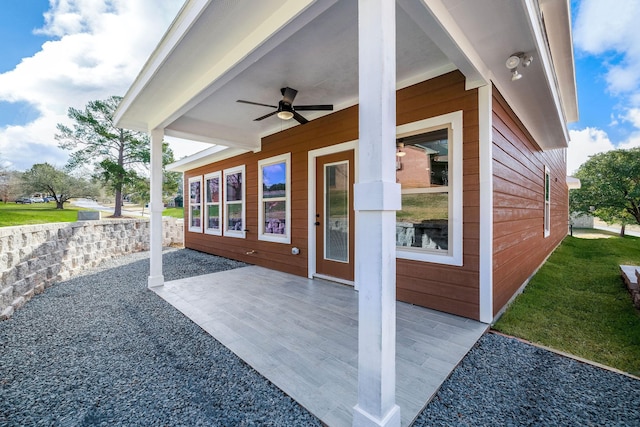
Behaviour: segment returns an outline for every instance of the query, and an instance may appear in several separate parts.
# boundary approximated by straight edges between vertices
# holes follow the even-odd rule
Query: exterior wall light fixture
[[[522,78],[522,74],[518,71],[518,67],[521,66],[525,68],[529,66],[533,60],[533,56],[522,52],[518,52],[513,54],[508,57],[505,64],[507,69],[511,70],[512,75],[511,80],[514,81],[518,80]]]

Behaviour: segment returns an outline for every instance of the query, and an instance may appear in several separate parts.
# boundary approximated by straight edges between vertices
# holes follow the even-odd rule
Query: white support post
[[[162,147],[164,135],[164,129],[155,129],[150,131],[151,147],[151,166],[150,189],[150,201],[149,205],[150,219],[150,275],[148,279],[148,287],[162,286],[164,283],[164,278],[162,272],[162,213],[163,209],[162,194],[163,171],[162,170]]]
[[[395,213],[400,207],[400,187],[395,176],[396,95],[395,56],[395,1],[383,0],[359,0],[359,119],[358,182],[355,186],[356,234],[356,285],[359,291],[358,404],[354,407],[353,426],[400,426],[400,409],[395,403],[396,303]]]

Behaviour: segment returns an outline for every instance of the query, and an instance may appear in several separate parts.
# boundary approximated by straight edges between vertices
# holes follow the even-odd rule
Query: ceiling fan
[[[287,120],[293,118],[301,124],[305,124],[309,121],[296,111],[321,111],[319,110],[329,111],[333,111],[333,105],[293,105],[293,101],[298,91],[288,87],[280,89],[283,99],[279,101],[278,106],[243,100],[238,100],[236,102],[273,108],[277,110],[255,119],[253,121],[260,121],[276,114],[280,119]]]

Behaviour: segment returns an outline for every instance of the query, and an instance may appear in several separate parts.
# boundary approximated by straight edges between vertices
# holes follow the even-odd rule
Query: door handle
[[[315,222],[314,225],[316,226],[320,226],[320,222]]]

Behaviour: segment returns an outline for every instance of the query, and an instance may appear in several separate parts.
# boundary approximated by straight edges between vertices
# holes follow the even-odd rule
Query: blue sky
[[[115,94],[123,95],[183,3],[178,0],[3,0],[0,15],[0,145],[0,165],[23,171],[39,161],[64,166],[68,153],[59,149],[54,138],[56,123],[68,123],[66,116],[68,107],[82,108],[89,100],[102,99]],[[640,20],[640,0],[572,0],[576,73],[580,121],[569,125],[571,137],[568,153],[568,173],[572,172],[592,154],[613,149],[640,146],[640,32],[637,27]],[[180,151],[179,145],[171,144],[178,158],[193,151]],[[207,145],[197,145],[195,149],[202,149]]]

